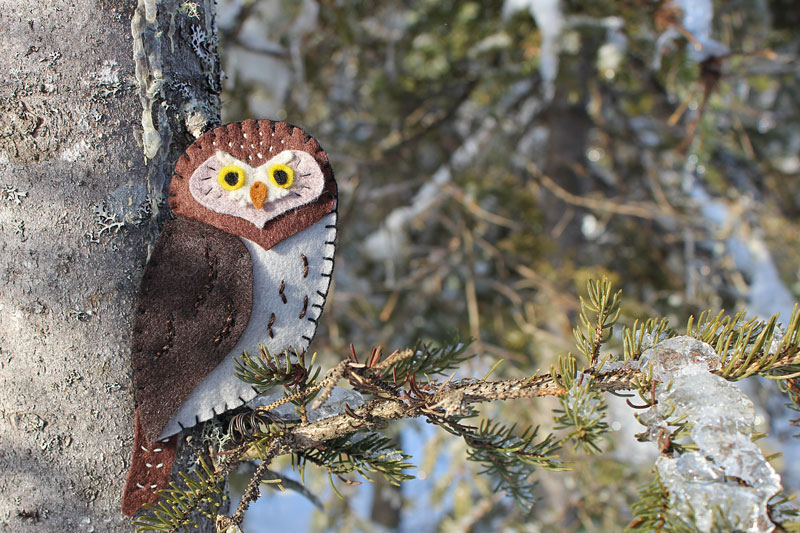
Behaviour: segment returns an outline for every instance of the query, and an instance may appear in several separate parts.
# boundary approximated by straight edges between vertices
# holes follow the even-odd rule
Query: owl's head
[[[266,120],[248,120],[219,127],[199,137],[178,161],[170,188],[170,204],[174,213],[201,221],[256,242],[266,249],[318,221],[336,208],[336,186],[326,154],[315,140],[301,129],[286,123]]]

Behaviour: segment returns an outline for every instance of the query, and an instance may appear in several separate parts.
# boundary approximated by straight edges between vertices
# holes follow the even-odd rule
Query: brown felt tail
[[[167,488],[173,464],[176,456],[178,435],[152,443],[147,443],[141,425],[139,408],[135,415],[134,442],[134,449],[122,501],[122,510],[125,515],[132,516],[146,503],[155,503],[159,498],[154,492],[161,489]]]

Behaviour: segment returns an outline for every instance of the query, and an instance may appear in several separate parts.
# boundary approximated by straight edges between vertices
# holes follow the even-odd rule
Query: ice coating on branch
[[[684,336],[678,336],[667,339],[644,351],[640,358],[641,368],[645,368],[648,363],[653,363],[653,378],[658,381],[666,383],[672,378],[680,374],[714,371],[720,369],[720,359],[711,346],[692,337]]]
[[[311,423],[327,418],[345,413],[345,403],[352,409],[356,409],[365,403],[363,396],[354,390],[335,387],[330,396],[319,408],[307,410],[308,419]],[[269,413],[283,420],[295,420],[299,418],[297,407],[294,403],[287,403],[270,410]],[[267,406],[283,398],[283,394],[279,392],[274,392],[257,396],[245,405],[251,409]]]
[[[725,526],[742,531],[773,531],[774,527],[767,514],[767,501],[781,490],[781,479],[752,440],[755,412],[752,402],[738,387],[711,372],[720,368],[720,360],[710,345],[684,335],[664,341],[642,354],[642,367],[652,363],[654,379],[658,381],[655,390],[656,405],[640,416],[640,421],[648,426],[648,436],[653,440],[667,429],[666,419],[673,421],[683,418],[690,424],[689,438],[698,450],[660,456],[655,465],[661,481],[669,495],[671,512],[692,517],[699,531],[711,531],[715,519],[724,518]]]
[[[351,409],[355,409],[363,404],[364,400],[361,394],[354,390],[335,387],[330,396],[322,405],[315,409],[308,410],[308,418],[311,423],[330,417],[345,413],[345,405],[349,406]]]
[[[634,371],[639,370],[640,366],[639,360],[629,359],[630,360],[618,361],[606,361],[601,364],[597,371],[598,375],[613,373],[617,373],[623,371]]]

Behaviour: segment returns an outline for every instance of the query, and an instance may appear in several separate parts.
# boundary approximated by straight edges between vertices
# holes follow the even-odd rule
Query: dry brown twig
[[[542,172],[535,163],[529,160],[526,164],[527,169],[544,187],[561,200],[569,204],[595,211],[603,212],[646,219],[654,219],[663,214],[655,205],[641,204],[624,204],[602,199],[590,198],[573,194],[559,186],[554,180]]]

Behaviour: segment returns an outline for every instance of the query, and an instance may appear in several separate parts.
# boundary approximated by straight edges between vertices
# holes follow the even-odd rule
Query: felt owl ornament
[[[290,124],[265,120],[248,120],[219,127],[199,137],[178,160],[169,193],[169,204],[176,218],[166,223],[143,274],[135,313],[132,346],[133,383],[136,405],[133,456],[123,496],[123,512],[131,517],[143,504],[157,501],[154,491],[167,487],[180,432],[248,402],[256,396],[254,388],[235,377],[233,356],[258,352],[260,343],[271,353],[306,349],[313,338],[326,299],[332,274],[336,224],[337,188],[327,155],[312,136]]]

